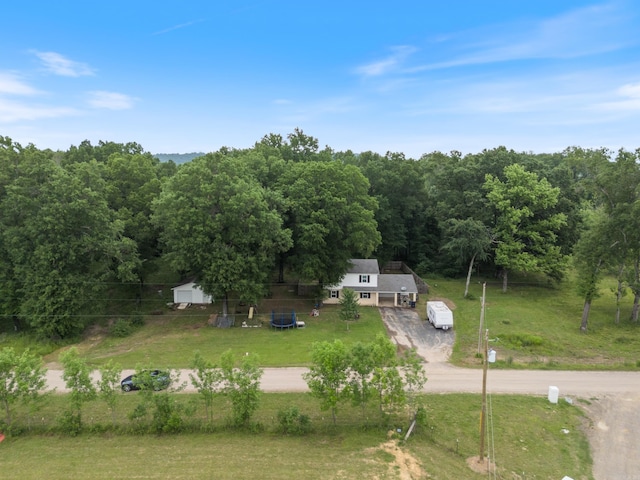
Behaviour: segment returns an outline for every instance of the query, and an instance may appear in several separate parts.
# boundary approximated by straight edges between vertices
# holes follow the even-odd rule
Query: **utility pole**
[[[483,371],[482,400],[482,405],[480,423],[480,440],[479,463],[484,463],[485,440],[486,434],[486,409],[487,388],[486,386],[487,382],[488,360],[488,329],[485,332],[484,344]]]
[[[478,348],[477,353],[479,354],[481,353],[482,333],[484,321],[485,309],[485,297],[486,287],[486,283],[487,282],[483,283],[483,290],[481,302],[481,310],[479,327],[479,331]]]

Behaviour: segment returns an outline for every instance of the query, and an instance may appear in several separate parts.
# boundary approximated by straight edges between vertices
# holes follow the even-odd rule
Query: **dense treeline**
[[[615,320],[620,322],[619,301],[628,290],[634,295],[632,321],[637,322],[640,293],[640,152],[572,149],[552,154],[521,153],[501,147],[468,155],[434,152],[413,160],[400,153],[342,152],[319,148],[318,140],[297,129],[286,137],[269,133],[248,150],[223,148],[178,166],[173,162],[161,162],[136,143],[84,142],[64,152],[22,146],[5,137],[0,137],[0,315],[18,328],[31,328],[47,338],[63,338],[79,333],[94,315],[104,312],[107,286],[115,281],[143,285],[161,255],[177,273],[196,276],[204,289],[218,299],[226,300],[231,293],[252,303],[266,293],[273,272],[288,272],[300,278],[326,284],[338,282],[352,257],[376,257],[381,263],[391,259],[403,260],[421,274],[468,275],[477,270],[501,278],[506,292],[510,272],[559,282],[572,265],[579,274],[579,294],[586,300],[581,328],[586,331],[590,304],[597,297],[599,281],[606,274],[617,278],[618,313]]]

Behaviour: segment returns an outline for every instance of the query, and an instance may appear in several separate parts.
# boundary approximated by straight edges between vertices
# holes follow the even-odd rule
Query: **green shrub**
[[[74,411],[66,410],[58,420],[61,431],[65,434],[74,437],[78,435],[82,430],[82,423],[80,414]]]
[[[296,406],[291,406],[287,408],[278,411],[277,415],[279,427],[278,429],[281,433],[285,434],[302,435],[308,433],[310,430],[311,424],[310,419],[307,415],[301,414]]]
[[[140,313],[136,313],[131,316],[130,322],[133,327],[141,327],[145,325],[144,316]]]
[[[508,345],[516,348],[535,347],[541,347],[544,343],[543,338],[537,335],[527,334],[508,334],[506,335],[501,335],[499,339]]]
[[[111,326],[110,331],[111,335],[121,338],[129,336],[133,330],[133,326],[129,321],[125,319],[120,318]]]

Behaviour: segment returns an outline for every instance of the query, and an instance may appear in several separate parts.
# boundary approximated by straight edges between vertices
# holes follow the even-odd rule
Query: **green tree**
[[[586,229],[581,236],[574,250],[574,264],[577,274],[577,292],[584,300],[580,331],[587,332],[589,315],[593,301],[600,296],[599,283],[606,270],[606,266],[610,261],[610,247],[615,246],[616,241],[611,242],[608,220],[601,209],[590,212]]]
[[[405,395],[413,412],[417,412],[420,407],[419,402],[424,387],[427,381],[426,373],[424,369],[423,359],[418,356],[414,348],[405,352],[400,362],[404,387]]]
[[[238,426],[246,426],[258,407],[261,394],[260,387],[260,380],[264,371],[258,365],[258,357],[255,355],[248,355],[242,356],[238,366],[231,350],[227,350],[221,357],[220,363],[221,367],[222,377],[224,384],[224,392],[231,401],[234,424]]]
[[[321,401],[320,410],[331,410],[334,427],[336,423],[336,416],[339,404],[349,397],[349,353],[344,343],[338,340],[318,342],[313,344],[311,353],[312,361],[309,371],[303,375],[312,395]]]
[[[154,200],[161,194],[161,184],[157,167],[159,162],[148,154],[127,154],[117,153],[111,155],[106,162],[104,170],[104,175],[106,182],[106,195],[109,206],[116,214],[117,218],[123,223],[123,235],[135,242],[137,252],[140,258],[140,262],[135,273],[143,283],[154,258],[158,255],[158,241],[159,231],[158,226],[151,222],[151,207]]]
[[[553,212],[558,201],[559,189],[552,187],[546,179],[539,179],[535,173],[527,172],[522,165],[514,164],[504,168],[505,182],[490,174],[486,176],[485,188],[487,192],[487,197],[496,214],[496,223],[494,231],[497,242],[495,253],[495,263],[502,267],[503,283],[503,292],[507,291],[509,270],[527,273],[542,273],[553,279],[561,279],[567,258],[562,254],[560,247],[556,245],[557,233],[566,223],[565,214]]]
[[[293,248],[287,252],[287,260],[294,272],[308,280],[318,280],[321,285],[337,284],[343,276],[352,258],[368,258],[381,241],[374,216],[378,204],[368,193],[368,182],[357,167],[333,162],[305,162],[291,164],[280,180],[279,188],[288,203],[288,225],[293,233]]]
[[[227,300],[230,292],[238,292],[241,298],[255,302],[266,293],[266,288],[277,254],[292,247],[290,230],[283,228],[282,219],[274,204],[278,201],[252,176],[242,158],[218,153],[203,156],[181,166],[178,172],[168,180],[160,197],[154,204],[154,222],[163,229],[161,237],[168,257],[176,271],[194,274],[203,290],[217,299],[223,299],[223,315],[227,315]]]
[[[372,372],[371,383],[378,399],[380,413],[383,414],[396,406],[403,404],[406,398],[404,389],[403,380],[398,369],[399,365],[396,349],[398,349],[389,338],[383,335],[379,334],[370,346],[371,353],[374,367]]]
[[[463,220],[452,218],[445,223],[444,234],[447,242],[443,245],[442,250],[448,253],[460,263],[468,262],[467,276],[465,286],[464,297],[467,298],[468,294],[471,277],[476,260],[484,261],[489,258],[492,242],[492,238],[488,229],[482,222],[470,218]]]
[[[96,398],[96,389],[91,378],[91,371],[85,360],[80,357],[76,347],[71,347],[60,355],[60,361],[63,367],[63,378],[67,387],[70,391],[70,402],[62,420],[63,427],[68,434],[77,435],[82,430],[82,406],[86,403]]]
[[[0,352],[0,403],[4,407],[5,413],[5,420],[7,425],[11,425],[12,421],[11,407],[13,403],[20,402],[25,403],[31,400],[35,397],[43,390],[46,385],[45,375],[46,371],[43,366],[41,358],[37,357],[26,350],[21,354],[17,354],[12,347],[4,347]]]
[[[115,426],[116,420],[116,411],[120,390],[120,380],[122,369],[120,365],[111,360],[109,360],[106,364],[99,369],[100,374],[100,378],[98,382],[98,396],[105,401],[111,413],[112,418],[112,422]]]
[[[347,323],[347,331],[349,331],[350,322],[355,320],[360,316],[358,311],[359,305],[357,295],[355,291],[346,287],[342,292],[341,298],[339,299],[340,309],[339,315],[341,319]]]
[[[87,320],[86,315],[100,313],[106,301],[107,281],[115,278],[130,280],[136,256],[133,242],[122,235],[122,224],[114,219],[104,197],[97,164],[93,162],[77,165],[71,173],[54,164],[50,158],[25,159],[22,175],[14,180],[2,201],[2,243],[10,267],[12,286],[20,295],[12,301],[13,313],[28,321],[41,335],[52,338],[69,337],[81,331]]]
[[[435,253],[431,248],[433,242],[429,241],[435,232],[424,228],[430,221],[425,221],[431,215],[429,198],[425,186],[424,164],[407,158],[402,154],[389,152],[384,156],[371,152],[363,152],[356,156],[351,152],[339,152],[335,157],[345,163],[358,166],[370,184],[369,194],[377,200],[379,208],[375,211],[375,217],[381,237],[381,242],[375,250],[375,255],[381,263],[394,259],[406,261],[415,266],[421,258],[433,257]]]
[[[213,363],[202,356],[199,351],[195,351],[191,366],[194,372],[189,374],[192,384],[197,390],[204,400],[207,418],[210,424],[213,420],[213,408],[215,399],[222,391],[224,381],[222,371]]]
[[[371,399],[374,393],[371,383],[371,376],[375,366],[371,345],[358,342],[353,345],[350,350],[349,381],[349,389],[353,405],[361,407],[363,417],[364,415],[366,406]]]
[[[611,161],[612,153],[604,149],[594,150],[571,149],[566,152],[568,162],[576,171],[579,178],[578,184],[585,192],[585,196],[595,208],[594,220],[588,223],[577,246],[575,255],[578,266],[584,275],[590,272],[599,272],[597,276],[593,274],[581,278],[581,294],[589,291],[587,279],[592,278],[594,286],[590,287],[596,289],[600,275],[611,274],[617,279],[617,286],[614,291],[616,299],[616,324],[620,318],[620,300],[628,285],[634,294],[634,306],[632,310],[632,318],[637,320],[638,308],[640,301],[639,263],[640,241],[640,192],[637,187],[640,182],[640,152],[618,151],[615,161]],[[585,331],[589,308],[585,308],[583,314],[582,326]],[[591,303],[585,303],[585,307],[589,307]]]

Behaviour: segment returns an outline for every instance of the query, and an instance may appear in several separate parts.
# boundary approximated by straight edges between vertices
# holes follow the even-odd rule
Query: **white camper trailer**
[[[453,312],[448,308],[444,302],[440,301],[428,301],[426,305],[427,318],[432,325],[436,328],[440,328],[447,331],[449,328],[453,328]]]

